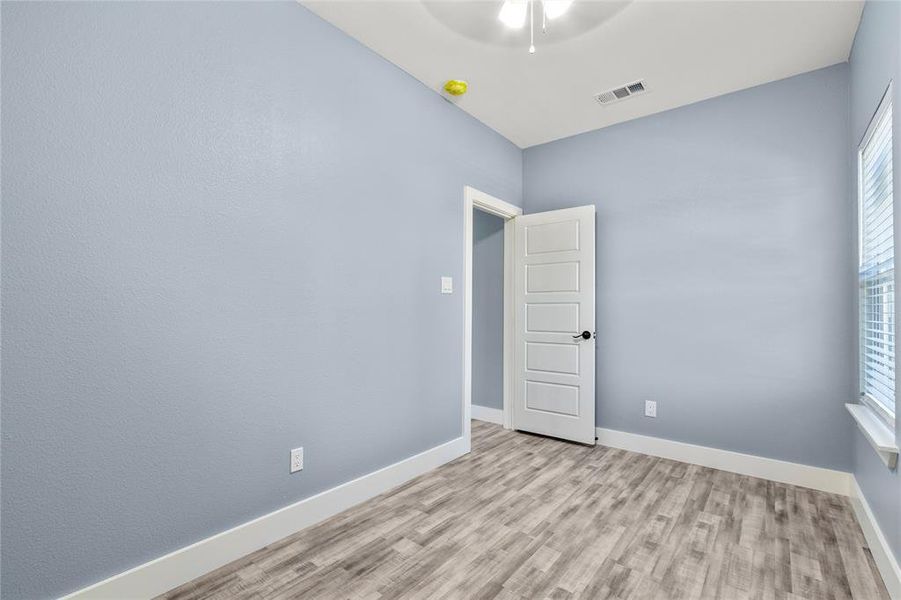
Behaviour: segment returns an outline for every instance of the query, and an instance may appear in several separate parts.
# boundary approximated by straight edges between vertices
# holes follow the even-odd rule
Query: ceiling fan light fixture
[[[521,27],[525,24],[527,13],[527,0],[505,0],[498,15],[498,19],[508,27],[516,29]]]
[[[556,19],[566,13],[572,4],[572,0],[542,0],[545,16],[550,20]]]

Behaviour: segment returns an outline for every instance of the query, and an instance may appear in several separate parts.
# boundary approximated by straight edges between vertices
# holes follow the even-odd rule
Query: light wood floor
[[[848,500],[839,496],[599,446],[592,448],[504,430],[497,426],[474,421],[472,453],[389,492],[161,596],[171,600],[206,598],[326,598],[330,599],[449,598],[587,598],[652,599],[683,598],[888,599]]]

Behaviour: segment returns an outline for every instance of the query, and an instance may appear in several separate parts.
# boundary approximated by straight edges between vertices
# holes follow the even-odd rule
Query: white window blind
[[[862,142],[859,153],[860,251],[860,372],[861,392],[864,399],[882,414],[893,419],[895,411],[894,243],[893,212],[892,123],[891,89],[888,90]]]

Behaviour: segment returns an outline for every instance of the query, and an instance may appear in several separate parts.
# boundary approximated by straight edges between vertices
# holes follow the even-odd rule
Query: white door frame
[[[505,219],[504,240],[504,318],[503,369],[503,424],[506,429],[513,429],[511,403],[513,367],[513,353],[514,313],[512,287],[514,249],[513,242],[514,231],[512,219],[522,214],[521,208],[479,191],[469,186],[464,187],[464,279],[463,284],[464,304],[463,411],[463,436],[466,441],[466,451],[470,451],[471,445],[472,346],[472,319],[473,235],[473,210],[478,209]]]

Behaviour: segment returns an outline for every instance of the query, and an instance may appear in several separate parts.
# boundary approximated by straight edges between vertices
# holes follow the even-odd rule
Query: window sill
[[[889,469],[896,468],[899,449],[895,437],[895,433],[865,405],[855,403],[845,405],[866,438]]]

